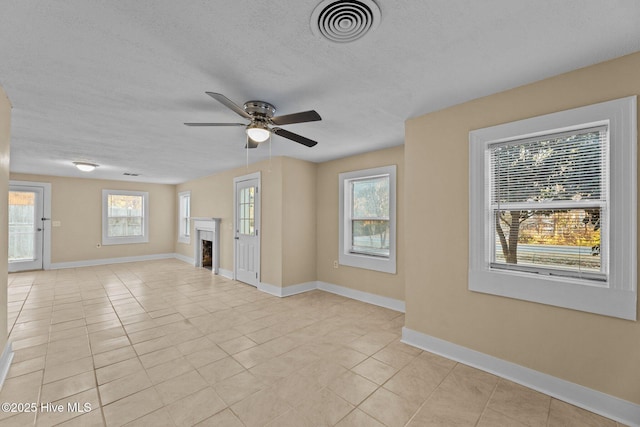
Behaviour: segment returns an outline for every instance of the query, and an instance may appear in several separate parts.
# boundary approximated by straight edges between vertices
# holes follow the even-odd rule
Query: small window
[[[470,132],[470,179],[469,286],[471,290],[628,319],[635,320],[637,303],[636,255],[636,138],[636,97],[630,97],[477,130]]]
[[[190,191],[186,191],[184,192],[180,192],[178,196],[179,210],[179,230],[178,241],[182,243],[190,243]]]
[[[144,192],[113,190],[103,190],[103,208],[102,241],[103,245],[125,244],[136,243],[145,243],[149,241],[148,236],[148,193]]]
[[[378,168],[339,174],[340,188],[340,239],[339,258],[340,264],[396,274],[395,233],[395,206],[396,166]]]

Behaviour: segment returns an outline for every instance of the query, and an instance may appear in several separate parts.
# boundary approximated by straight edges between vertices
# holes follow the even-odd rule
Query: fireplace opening
[[[194,235],[195,237],[193,247],[194,248],[193,263],[196,267],[200,267],[208,269],[214,274],[219,274],[220,240],[219,242],[220,218],[191,218],[194,222]]]
[[[201,252],[202,256],[201,263],[202,267],[207,269],[212,270],[213,265],[212,248],[212,241],[202,240],[202,248]]]

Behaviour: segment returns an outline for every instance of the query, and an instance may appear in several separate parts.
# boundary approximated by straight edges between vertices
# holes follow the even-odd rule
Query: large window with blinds
[[[630,319],[636,319],[637,282],[636,277],[636,105],[635,96],[470,132],[470,222],[469,289],[478,291]]]
[[[608,198],[608,126],[599,126],[549,134],[517,140],[489,144],[486,154],[490,172],[487,182],[490,193],[489,208],[495,240],[491,256],[491,267],[527,272],[553,274],[602,281],[606,280],[608,247],[600,239],[608,234],[607,202]]]
[[[396,166],[391,166],[348,172],[339,175],[340,185],[339,189],[340,197],[339,258],[340,264],[391,273],[395,273],[396,269],[395,240],[396,242],[395,206]]]

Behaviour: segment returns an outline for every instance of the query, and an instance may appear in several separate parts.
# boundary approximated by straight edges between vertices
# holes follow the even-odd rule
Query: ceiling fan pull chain
[[[246,169],[248,169],[249,163],[249,137],[247,134],[246,152]]]
[[[268,140],[269,146],[269,166],[268,171],[271,172],[272,170],[272,161],[271,163],[272,157],[272,137],[270,132],[269,137],[269,142]]]

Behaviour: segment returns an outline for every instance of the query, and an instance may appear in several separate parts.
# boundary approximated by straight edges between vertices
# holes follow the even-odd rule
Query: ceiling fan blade
[[[275,127],[271,128],[272,132],[280,136],[291,140],[299,143],[308,147],[316,146],[317,142],[302,136],[286,130],[279,128]]]
[[[219,93],[209,92],[205,92],[205,93],[235,112],[241,116],[247,119],[251,120],[251,116],[241,107],[236,104],[225,96]]]
[[[189,126],[246,126],[246,124],[240,123],[184,123],[184,125]]]
[[[271,122],[276,125],[283,125],[299,123],[317,121],[321,120],[320,115],[314,110],[307,111],[285,115],[273,117],[271,118]]]
[[[247,143],[244,148],[247,149],[247,148],[250,149],[256,148],[258,147],[260,143],[252,139],[247,135]]]

